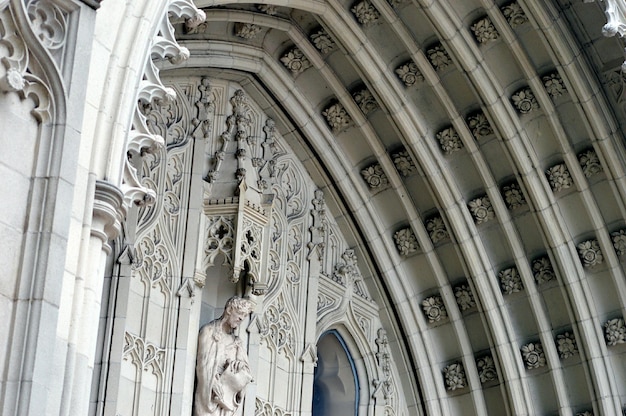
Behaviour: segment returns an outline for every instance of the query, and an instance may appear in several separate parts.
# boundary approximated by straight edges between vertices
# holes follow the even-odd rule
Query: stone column
[[[121,225],[125,215],[124,196],[119,188],[105,181],[96,180],[91,223],[88,243],[83,247],[80,260],[79,271],[74,288],[72,320],[65,374],[63,399],[61,407],[61,414],[87,414],[92,383],[92,379],[102,295],[104,269],[107,257],[111,251],[109,241],[115,238],[121,231]]]

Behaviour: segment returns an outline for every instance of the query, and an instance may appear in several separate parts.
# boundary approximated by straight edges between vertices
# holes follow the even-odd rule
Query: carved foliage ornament
[[[354,14],[360,24],[366,26],[375,23],[380,17],[380,13],[372,4],[369,0],[365,0],[355,4],[351,9],[352,13]]]
[[[299,48],[295,47],[290,50],[280,59],[287,69],[288,69],[295,75],[299,74],[312,66],[309,60]]]
[[[556,277],[550,261],[548,257],[544,256],[536,259],[532,261],[532,270],[535,280],[538,284],[542,284],[555,279]]]
[[[626,229],[622,229],[611,233],[611,237],[613,244],[615,250],[618,256],[623,256],[626,252]]]
[[[321,28],[314,33],[310,36],[310,38],[313,44],[322,54],[327,54],[331,52],[337,48],[336,44],[332,38],[326,31],[325,29]]]
[[[424,81],[424,76],[418,68],[417,64],[413,61],[409,61],[401,65],[395,69],[395,72],[400,79],[405,85],[407,87],[413,86],[416,83]]]
[[[394,233],[394,238],[396,246],[400,255],[405,256],[415,253],[419,250],[419,245],[416,236],[411,228],[404,228]]]
[[[476,39],[479,43],[483,44],[499,39],[499,34],[489,17],[485,16],[474,23],[471,27],[472,32],[473,32]]]
[[[573,356],[578,354],[578,349],[575,337],[573,333],[569,332],[565,332],[565,333],[557,335],[556,342],[557,350],[561,359],[566,359]]]
[[[353,94],[353,98],[363,113],[363,114],[367,115],[379,107],[377,102],[371,92],[366,88],[357,91]]]
[[[434,323],[439,322],[447,318],[448,316],[442,297],[439,295],[434,295],[423,300],[421,304],[425,315],[429,323]]]
[[[521,7],[517,2],[513,2],[501,8],[503,14],[512,28],[519,26],[527,22],[528,18]]]
[[[426,220],[426,228],[433,243],[434,244],[444,241],[450,238],[449,234],[446,227],[442,217],[437,215]]]
[[[463,366],[461,363],[457,362],[449,365],[445,367],[443,371],[446,386],[446,390],[453,391],[467,387],[467,380]]]
[[[486,116],[482,112],[478,112],[467,117],[467,123],[475,139],[477,140],[488,137],[494,134],[494,131],[489,122]]]
[[[262,31],[262,27],[258,25],[250,23],[246,23],[236,22],[235,25],[235,35],[243,39],[249,39],[247,40],[253,39]]]
[[[461,311],[466,311],[475,307],[476,303],[471,289],[467,283],[463,283],[454,287],[454,293],[458,306]]]
[[[460,137],[454,128],[455,127],[449,127],[442,130],[436,134],[436,137],[444,154],[448,155],[455,152],[460,150],[464,147]]]
[[[517,209],[523,206],[527,203],[524,195],[521,188],[517,182],[514,182],[503,186],[502,191],[502,195],[506,205],[509,210]]]
[[[523,284],[520,275],[516,267],[513,267],[505,269],[501,270],[498,274],[501,289],[504,294],[509,295],[513,293],[523,291]]]
[[[531,342],[521,347],[522,358],[527,369],[534,369],[539,368],[546,365],[546,359],[544,351],[542,346],[540,342]]]
[[[520,114],[527,114],[531,112],[540,108],[539,104],[534,94],[530,88],[524,88],[514,93],[511,97],[513,104],[516,108]]]
[[[605,339],[608,346],[614,346],[620,344],[626,343],[626,326],[625,322],[623,318],[617,318],[607,321],[603,326],[605,335]]]
[[[553,192],[559,192],[566,189],[571,188],[574,184],[573,179],[565,163],[561,163],[546,169],[546,175],[551,188],[552,188]]]
[[[417,169],[415,163],[406,149],[398,152],[391,155],[395,166],[398,172],[404,177],[409,176],[417,172]]]
[[[447,68],[452,65],[452,61],[447,51],[442,44],[438,44],[427,50],[427,56],[433,67],[438,72],[443,70]]]
[[[563,95],[567,93],[565,85],[559,73],[557,71],[542,77],[542,80],[547,93],[549,94],[551,98],[555,98]]]
[[[484,194],[484,196],[476,198],[468,202],[468,207],[476,224],[478,225],[489,221],[490,220],[495,218],[495,212],[488,196]]]
[[[382,168],[381,164],[375,164],[362,170],[361,174],[368,185],[370,189],[377,191],[382,189],[386,187],[389,183],[388,178]]]
[[[491,355],[485,355],[487,356],[480,357],[476,360],[476,364],[480,381],[482,383],[486,383],[492,381],[497,380],[497,373],[494,360]]]
[[[340,103],[334,103],[325,109],[321,114],[326,118],[328,125],[332,128],[333,133],[337,133],[352,124],[352,120],[350,116],[345,109]]]
[[[588,149],[578,154],[578,160],[583,172],[585,177],[589,178],[603,171],[603,168],[600,162],[599,158],[594,149]]]
[[[597,266],[603,262],[603,255],[600,248],[598,240],[594,239],[582,242],[577,246],[580,259],[581,259],[582,263],[585,268],[591,268]]]

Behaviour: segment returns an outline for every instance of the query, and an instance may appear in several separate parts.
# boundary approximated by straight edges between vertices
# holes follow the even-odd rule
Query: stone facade
[[[371,416],[525,414],[620,414],[626,403],[624,357],[626,160],[623,131],[626,121],[622,34],[626,9],[621,2],[505,2],[487,10],[466,2],[350,1],[276,0],[272,4],[179,0],[58,0],[40,1],[0,0],[0,168],[3,200],[0,249],[0,413],[10,415],[163,415],[226,414],[230,416],[367,415]],[[218,321],[228,298],[245,298],[247,312]],[[207,350],[228,358],[205,381]],[[208,405],[194,404],[194,391],[211,385]],[[210,322],[226,322],[225,331],[200,330]]]

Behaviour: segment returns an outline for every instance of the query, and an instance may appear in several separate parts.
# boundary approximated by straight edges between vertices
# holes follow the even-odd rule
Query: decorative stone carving
[[[528,18],[521,7],[517,2],[513,2],[501,8],[501,10],[507,21],[512,28],[519,26],[527,22]]]
[[[519,292],[523,290],[523,284],[520,275],[516,267],[512,267],[501,270],[498,274],[498,277],[503,294],[508,295],[514,293]]]
[[[537,284],[541,285],[542,284],[555,279],[556,277],[550,261],[547,256],[543,256],[532,261],[532,270],[534,278]]]
[[[494,131],[489,122],[487,118],[483,112],[477,112],[467,117],[467,123],[475,139],[478,140],[488,137],[494,134]]]
[[[569,188],[574,185],[573,179],[565,163],[561,163],[551,167],[546,170],[546,175],[551,188],[555,193]]]
[[[357,266],[357,258],[353,249],[347,249],[342,253],[341,258],[335,265],[334,270],[331,276],[332,280],[347,288],[352,287],[353,292],[365,299],[368,300],[370,299],[366,288],[364,284],[363,279]]]
[[[567,90],[563,81],[559,73],[558,72],[554,72],[549,74],[542,77],[542,80],[547,93],[549,94],[551,98],[555,98],[563,95],[567,93]]]
[[[383,328],[379,328],[377,332],[377,337],[375,341],[377,348],[377,350],[375,354],[378,366],[383,376],[373,381],[374,391],[371,396],[374,398],[378,391],[381,391],[384,399],[389,402],[394,390],[391,368],[392,368],[391,357],[386,332]]]
[[[586,411],[584,412],[576,413],[576,416],[594,416],[593,412],[591,411]]]
[[[392,154],[392,159],[397,170],[401,176],[406,177],[411,175],[417,172],[417,168],[413,160],[407,150],[403,150]]]
[[[373,111],[380,107],[372,94],[367,88],[364,88],[358,91],[353,94],[353,98],[363,113],[366,116]]]
[[[186,24],[188,28],[194,28],[205,20],[205,13],[197,8],[191,0],[172,1],[167,11],[160,19],[149,57],[146,61],[137,101],[137,105],[128,139],[126,152],[128,156],[124,167],[122,189],[125,195],[125,204],[130,207],[132,205],[144,206],[154,204],[156,196],[155,190],[149,188],[143,183],[135,166],[137,161],[141,161],[146,155],[154,154],[164,147],[165,142],[162,136],[149,129],[144,109],[155,103],[165,104],[173,102],[176,96],[175,90],[164,86],[160,78],[157,66],[153,63],[152,59],[167,59],[173,64],[178,64],[187,59],[190,54],[188,49],[179,45],[176,40],[173,26],[168,19],[186,17]]]
[[[509,210],[517,209],[527,204],[523,193],[520,186],[517,182],[512,182],[502,187],[502,195],[506,205]]]
[[[499,39],[499,34],[494,25],[489,17],[486,16],[476,21],[471,27],[470,27],[478,43],[484,44]]]
[[[464,369],[462,363],[458,362],[449,365],[445,367],[443,371],[447,391],[453,391],[467,387],[467,380]]]
[[[611,237],[613,244],[615,250],[618,256],[623,256],[626,252],[626,229],[622,229],[611,233]]]
[[[376,191],[383,189],[388,186],[389,182],[387,177],[380,164],[377,163],[366,168],[361,171],[361,174],[371,190]]]
[[[93,208],[93,221],[91,235],[99,238],[102,242],[105,252],[110,253],[111,248],[108,242],[118,236],[122,228],[122,224],[126,214],[123,202],[123,194],[117,187],[105,181],[96,180]]]
[[[273,16],[277,14],[277,7],[273,5],[259,4],[256,5],[256,6],[258,10],[267,14]]]
[[[238,297],[233,297],[227,301],[223,315],[219,318],[202,327],[199,334],[196,367],[196,386],[194,400],[194,416],[225,416],[233,414],[239,408],[243,401],[246,387],[252,380],[252,376],[245,347],[234,332],[253,308],[252,302]]]
[[[416,236],[411,228],[404,228],[394,233],[394,238],[396,246],[400,255],[407,256],[416,252],[419,250],[419,245]]]
[[[17,92],[21,99],[32,96],[34,106],[30,113],[38,122],[45,122],[52,118],[54,110],[53,96],[45,81],[36,75],[30,66],[31,56],[26,43],[16,25],[8,4],[4,9],[0,9],[0,44],[2,48],[0,52],[0,61],[4,74],[0,76],[0,92],[8,91]],[[41,4],[44,9],[49,2],[31,2],[32,7],[36,7]],[[40,41],[45,41],[45,28],[41,28],[44,38]],[[56,40],[62,34],[56,34],[51,37]]]
[[[603,168],[601,164],[598,156],[593,148],[591,148],[578,154],[578,160],[583,172],[585,177],[589,178],[603,171]]]
[[[463,148],[463,144],[459,136],[454,127],[449,127],[442,130],[436,134],[436,138],[438,139],[440,146],[443,152],[448,155],[462,149]]]
[[[41,43],[50,53],[60,67],[62,66],[63,51],[66,43],[66,35],[68,27],[68,13],[64,11],[52,1],[32,1],[28,3],[27,10],[33,32],[39,39]]]
[[[493,358],[489,355],[485,355],[476,359],[476,364],[480,381],[484,383],[497,380],[497,372]]]
[[[450,236],[443,220],[441,216],[437,215],[426,220],[426,228],[433,243],[434,244],[444,241],[450,238]]]
[[[261,318],[256,321],[259,328],[259,333],[262,340],[274,351],[278,354],[284,354],[290,357],[294,355],[295,349],[294,322],[287,308],[284,296],[280,295],[277,300],[269,306]]]
[[[332,130],[335,134],[352,124],[352,120],[350,116],[345,109],[340,103],[334,103],[325,109],[322,114],[326,119],[328,124]]]
[[[432,48],[428,49],[426,54],[434,69],[439,72],[443,70],[452,65],[453,63],[447,51],[442,44],[435,44]]]
[[[468,206],[476,225],[482,224],[490,220],[495,218],[495,212],[488,196],[484,194],[484,196],[476,198],[468,202]]]
[[[299,48],[294,47],[281,57],[281,61],[285,66],[288,69],[295,75],[299,74],[312,66],[309,60]]]
[[[521,351],[524,363],[528,370],[539,368],[546,365],[546,359],[544,351],[542,346],[540,342],[531,342],[521,347]]]
[[[367,26],[376,22],[380,17],[380,13],[372,4],[369,0],[364,0],[355,4],[351,9],[352,13],[354,14],[358,21],[362,25]]]
[[[597,266],[603,262],[603,255],[600,248],[598,240],[592,239],[579,243],[577,246],[578,252],[582,263],[585,268],[591,268]]]
[[[575,337],[573,333],[569,332],[565,332],[565,333],[557,335],[556,342],[557,350],[561,359],[566,359],[573,356],[578,354],[578,349]]]
[[[540,108],[539,104],[531,89],[527,87],[517,91],[512,95],[511,99],[514,105],[520,114],[527,114]]]
[[[262,28],[261,26],[251,23],[246,23],[236,22],[235,25],[235,35],[243,39],[247,39],[248,40],[253,39],[261,32]]]
[[[604,323],[603,327],[607,346],[614,346],[620,344],[626,343],[626,326],[625,322],[623,318],[615,318],[617,319],[612,319]]]
[[[124,345],[122,355],[123,360],[130,360],[137,369],[141,371],[149,371],[162,377],[163,373],[166,350],[157,346],[156,344],[149,342],[140,337],[125,331],[124,334]]]
[[[269,402],[263,400],[256,396],[255,405],[255,411],[254,416],[293,416],[293,413],[287,411],[276,405]]]
[[[413,86],[416,83],[424,81],[424,76],[418,68],[417,64],[412,61],[410,61],[401,65],[395,69],[395,72],[400,79],[405,85],[407,87]]]
[[[327,54],[331,52],[337,48],[336,44],[332,37],[328,34],[324,28],[319,28],[316,32],[310,35],[310,38],[314,46],[323,54]]]
[[[463,283],[454,287],[454,293],[458,306],[461,311],[466,311],[476,307],[476,302],[472,291],[470,287],[467,283]]]
[[[423,311],[430,324],[434,323],[439,322],[447,318],[448,316],[442,297],[439,295],[436,295],[425,298],[421,303]]]

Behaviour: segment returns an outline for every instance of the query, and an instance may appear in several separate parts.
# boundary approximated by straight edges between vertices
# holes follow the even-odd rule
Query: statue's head
[[[227,322],[229,326],[233,329],[237,328],[245,318],[252,310],[254,305],[250,300],[244,299],[238,296],[232,296],[226,303],[224,312],[222,316],[222,320]]]

